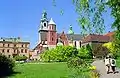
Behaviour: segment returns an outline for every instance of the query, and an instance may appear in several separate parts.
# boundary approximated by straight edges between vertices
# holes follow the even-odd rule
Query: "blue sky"
[[[0,37],[20,37],[24,40],[29,40],[31,42],[31,46],[29,47],[33,48],[37,42],[38,40],[38,30],[40,22],[41,16],[43,10],[46,9],[46,10],[48,14],[48,19],[53,18],[57,26],[57,30],[58,32],[62,32],[64,30],[67,34],[70,24],[72,24],[74,32],[76,33],[80,33],[80,28],[77,22],[76,23],[77,16],[77,12],[76,14],[75,9],[73,5],[72,4],[72,0],[57,0],[56,7],[53,7],[52,4],[52,0],[0,0]],[[110,10],[103,16],[105,19],[105,25],[107,26],[106,31],[106,32],[110,30],[111,30],[110,27],[113,21],[113,20],[110,16]],[[61,9],[63,9],[64,13],[62,16],[60,13]]]

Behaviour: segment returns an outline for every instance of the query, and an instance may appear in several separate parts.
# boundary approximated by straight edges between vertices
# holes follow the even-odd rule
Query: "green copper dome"
[[[70,26],[68,33],[69,34],[74,34],[74,32],[71,25]]]
[[[42,16],[41,20],[47,20],[47,13],[45,9],[42,14]]]

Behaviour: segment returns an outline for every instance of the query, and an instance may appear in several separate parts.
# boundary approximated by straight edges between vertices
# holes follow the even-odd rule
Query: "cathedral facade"
[[[73,29],[72,31],[72,26],[70,26],[70,28],[67,34],[65,33],[64,32],[64,31],[60,33],[57,33],[56,24],[53,20],[52,17],[49,21],[47,17],[47,13],[45,10],[42,14],[42,17],[40,21],[40,24],[38,32],[39,36],[39,40],[38,43],[34,49],[35,53],[39,53],[38,54],[42,52],[47,49],[55,48],[57,46],[62,45],[66,46],[69,45],[74,46],[78,48],[80,48],[81,44],[81,41],[80,41],[82,38],[83,37],[79,34],[74,34]]]

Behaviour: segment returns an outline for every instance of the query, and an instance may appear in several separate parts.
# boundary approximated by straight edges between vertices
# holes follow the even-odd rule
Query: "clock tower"
[[[48,29],[48,25],[47,12],[44,10],[42,14],[42,17],[40,21],[39,32],[38,30],[39,36],[39,43],[42,42],[43,43],[47,41],[47,37]]]

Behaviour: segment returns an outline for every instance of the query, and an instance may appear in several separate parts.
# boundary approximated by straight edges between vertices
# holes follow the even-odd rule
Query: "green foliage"
[[[82,47],[78,50],[79,52],[78,51],[78,56],[83,59],[85,59],[92,58],[93,54],[92,55],[92,50],[88,44],[86,47]]]
[[[71,71],[68,77],[69,78],[90,78],[90,70],[86,67],[80,67],[82,68],[78,68],[70,69],[70,71]]]
[[[82,30],[82,32],[83,34],[88,33],[88,34],[91,33],[103,33],[104,31],[105,26],[104,23],[104,18],[103,20],[102,15],[105,11],[105,6],[106,8],[105,4],[105,0],[72,0],[74,5],[75,5],[76,9],[76,11],[78,14],[78,22]]]
[[[82,59],[85,59],[92,58],[92,52],[90,46],[89,45],[85,48],[80,48],[78,51],[75,47],[67,46],[58,46],[54,49],[47,50],[40,55],[41,59],[44,61],[50,62],[51,61],[60,61],[58,62],[67,61],[69,58],[78,57]]]
[[[86,59],[82,59],[77,57],[76,58],[71,58],[67,61],[67,64],[71,72],[71,73],[70,73],[69,78],[93,78],[93,77],[90,77],[90,73],[91,71],[90,71],[91,69],[89,69],[89,67],[91,64],[92,63],[92,60],[89,59],[87,60]],[[89,60],[89,61],[88,60]],[[90,62],[91,61],[91,62]]]
[[[110,54],[111,54],[114,56],[112,57],[116,57],[114,58],[120,57],[120,47],[119,49],[120,45],[118,41],[117,40],[117,44],[116,41],[112,42],[109,42],[102,45],[105,47],[109,50]]]
[[[41,54],[41,58],[45,61],[67,61],[67,65],[71,72],[72,71],[72,73],[70,73],[70,75],[66,78],[72,78],[76,77],[81,78],[90,78],[89,72],[90,72],[89,68],[88,67],[90,66],[91,62],[87,60],[91,60],[89,59],[92,58],[92,54],[88,52],[92,52],[91,49],[92,48],[88,45],[84,48],[80,48],[82,49],[78,50],[74,47],[68,46],[59,46],[54,49],[48,50],[42,53],[44,54]]]
[[[118,66],[120,69],[120,57],[116,59],[117,68]]]
[[[15,64],[13,60],[9,58],[4,55],[0,54],[0,78],[3,76],[5,76],[10,75],[13,71],[13,67],[14,69]]]
[[[25,56],[18,55],[13,58],[17,61],[23,61],[27,59],[27,57]]]
[[[117,29],[118,31],[117,35],[118,33],[119,35],[120,29],[120,18],[119,20],[120,16],[120,1],[118,0],[108,0],[107,4],[109,5],[112,10],[111,15],[114,16],[115,21],[114,22],[112,26],[112,27]],[[120,37],[119,38],[120,40]]]
[[[104,31],[105,26],[104,23],[104,18],[103,20],[102,15],[105,11],[106,6],[105,5],[105,1],[107,0],[72,0],[73,4],[74,6],[75,4],[75,9],[78,14],[78,20],[77,18],[78,23],[80,26],[82,30],[81,32],[84,36],[84,34],[95,33],[103,33]],[[54,2],[52,3],[54,7],[55,5],[56,7],[56,0],[51,0]],[[62,10],[61,9],[60,14],[63,15],[64,11]]]
[[[90,74],[90,78],[99,78],[100,76],[100,75],[97,70],[92,70]]]
[[[68,68],[72,68],[70,67],[75,68],[83,64],[85,64],[85,61],[82,59],[78,57],[74,57],[76,58],[69,58],[67,62]]]
[[[64,61],[68,61],[66,60],[70,57],[73,57],[77,55],[78,53],[77,49],[75,47],[67,46],[58,46],[54,49],[51,49],[44,52],[39,56],[41,57],[43,61],[49,61],[47,62],[53,61],[57,61],[61,62]]]
[[[110,5],[108,6],[112,9],[111,14],[114,18],[114,23],[112,24],[112,28],[115,29],[116,29],[116,31],[114,37],[113,45],[112,45],[115,49],[114,50],[115,54],[113,55],[117,57],[118,56],[120,56],[120,47],[119,49],[120,45],[120,18],[119,20],[120,16],[120,0],[108,0],[107,5]]]
[[[93,57],[92,47],[89,43],[88,45],[87,43],[86,48],[89,52],[88,51],[89,57],[90,58],[92,59]]]

